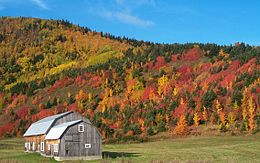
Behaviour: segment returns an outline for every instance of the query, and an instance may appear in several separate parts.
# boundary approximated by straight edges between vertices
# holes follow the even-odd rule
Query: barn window
[[[41,142],[41,151],[44,151],[44,142]]]
[[[58,144],[54,144],[53,146],[54,150],[52,151],[57,152],[59,151],[59,147]]]
[[[87,148],[87,149],[91,148],[91,144],[85,144],[85,148]]]
[[[79,125],[78,128],[78,132],[84,132],[84,125]]]
[[[51,145],[49,143],[48,145],[48,150],[52,149],[51,148]]]
[[[35,150],[35,143],[33,141],[32,146],[32,150]]]
[[[28,150],[30,150],[31,145],[29,141],[28,146]]]

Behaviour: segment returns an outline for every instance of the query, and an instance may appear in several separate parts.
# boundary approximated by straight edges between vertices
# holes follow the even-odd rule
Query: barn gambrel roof
[[[62,117],[71,113],[72,113],[72,111],[68,111],[70,112],[67,112],[51,116],[47,117],[36,122],[32,124],[31,125],[28,129],[23,136],[32,136],[46,134],[48,131],[52,126],[55,121],[56,120]]]
[[[48,133],[45,138],[46,140],[50,140],[59,139],[66,130],[69,127],[81,122],[84,122],[81,120],[75,120],[77,121],[73,121],[60,124],[51,128],[51,129]]]

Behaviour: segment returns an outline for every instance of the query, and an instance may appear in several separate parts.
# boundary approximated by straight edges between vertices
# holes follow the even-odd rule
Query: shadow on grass
[[[141,155],[140,153],[136,153],[122,152],[115,152],[106,151],[102,152],[102,158],[110,158],[114,159],[117,158],[121,158],[136,157],[140,157]]]

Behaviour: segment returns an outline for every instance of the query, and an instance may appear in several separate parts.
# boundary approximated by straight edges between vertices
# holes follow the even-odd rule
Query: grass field
[[[136,144],[111,144],[103,146],[103,150],[104,160],[91,162],[118,162],[129,161],[134,163],[137,162],[157,162],[161,161],[170,162],[241,162],[260,162],[260,134],[255,135],[245,136],[222,136],[200,137],[202,136],[172,139],[167,139],[144,143]],[[0,140],[0,162],[12,163],[21,162],[27,163],[34,162],[57,162],[52,159],[43,157],[38,154],[29,154],[23,152],[23,139],[19,138],[13,138],[9,139],[4,139]]]

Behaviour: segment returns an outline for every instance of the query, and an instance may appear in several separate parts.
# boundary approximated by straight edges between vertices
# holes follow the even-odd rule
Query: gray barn
[[[102,143],[101,136],[98,130],[93,126],[89,120],[74,112],[67,112],[64,113],[48,117],[34,123],[30,126],[24,135],[26,141],[25,144],[25,151],[30,152],[38,152],[45,156],[52,157],[59,161],[66,160],[85,160],[102,159],[102,151],[101,147]],[[39,129],[40,126],[43,129]]]

